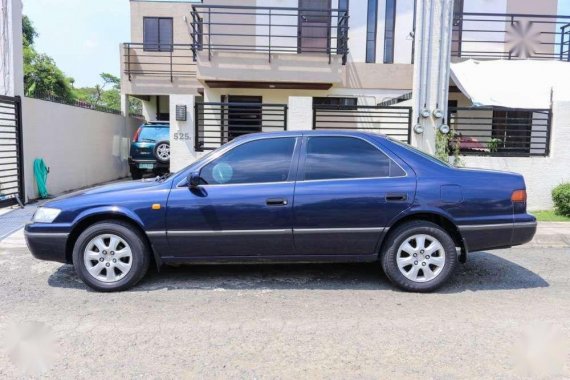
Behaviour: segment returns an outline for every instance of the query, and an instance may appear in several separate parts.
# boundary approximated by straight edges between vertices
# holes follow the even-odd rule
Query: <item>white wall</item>
[[[138,120],[108,113],[99,112],[51,102],[28,98],[23,98],[23,131],[24,165],[26,194],[28,199],[37,199],[37,186],[34,175],[33,163],[36,158],[43,158],[50,170],[47,183],[49,193],[55,195],[64,192],[94,185],[125,177],[130,173],[127,160],[130,142],[134,133],[141,122]]]
[[[544,210],[552,208],[551,191],[558,184],[570,181],[570,149],[568,149],[568,141],[570,141],[570,101],[555,101],[553,108],[553,114],[551,144],[549,157],[480,157],[468,156],[462,158],[467,167],[481,168],[515,172],[524,175],[527,187],[528,197],[528,206],[530,210]]]

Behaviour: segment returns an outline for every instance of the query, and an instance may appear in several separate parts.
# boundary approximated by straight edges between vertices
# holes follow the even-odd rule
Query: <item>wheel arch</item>
[[[152,258],[158,267],[160,264],[160,260],[141,223],[134,218],[126,214],[118,212],[101,211],[86,215],[77,221],[74,225],[68,237],[66,244],[66,261],[71,264],[73,261],[73,251],[75,244],[81,233],[94,224],[105,221],[120,221],[128,224],[139,231],[144,238],[146,243],[152,252]]]
[[[459,229],[456,224],[452,221],[450,217],[438,212],[430,210],[418,210],[411,213],[405,214],[394,220],[390,226],[390,230],[383,240],[380,251],[383,252],[387,243],[390,232],[395,230],[401,225],[407,222],[421,220],[431,222],[443,228],[452,238],[455,243],[461,250],[460,262],[464,262],[468,251],[468,248]]]

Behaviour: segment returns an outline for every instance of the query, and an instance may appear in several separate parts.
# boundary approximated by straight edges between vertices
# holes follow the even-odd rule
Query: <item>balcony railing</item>
[[[191,77],[196,76],[196,66],[195,57],[191,44],[159,44],[137,43],[123,43],[123,52],[124,72],[131,81],[134,76],[140,75],[160,77],[166,77],[173,81],[174,77]]]
[[[538,110],[491,108],[459,107],[449,107],[449,117],[453,135],[450,141],[450,151],[459,150],[462,155],[497,156],[517,156],[521,157],[540,156],[548,156],[550,148],[551,122],[551,113],[549,109]]]
[[[306,9],[285,7],[225,6],[221,5],[194,5],[191,12],[192,22],[192,40],[196,51],[207,51],[209,60],[215,51],[238,52],[251,52],[266,53],[270,63],[272,53],[319,53],[328,55],[330,64],[333,55],[341,56],[344,64],[346,63],[348,48],[349,15],[347,10],[329,9]]]
[[[570,61],[568,53],[568,42],[570,38],[570,16],[519,14],[480,13],[463,13],[455,15],[453,23],[452,56],[457,57],[480,59],[558,59]]]
[[[560,60],[570,62],[570,23],[568,23],[561,28],[561,43],[560,56]]]

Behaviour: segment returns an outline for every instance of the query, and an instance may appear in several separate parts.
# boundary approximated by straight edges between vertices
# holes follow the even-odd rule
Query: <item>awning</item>
[[[474,106],[493,106],[509,108],[536,109],[550,109],[553,90],[559,100],[570,100],[570,62],[525,60],[515,61],[502,60],[494,61],[481,61],[469,60],[451,65],[451,76],[453,81],[458,87],[472,102]]]

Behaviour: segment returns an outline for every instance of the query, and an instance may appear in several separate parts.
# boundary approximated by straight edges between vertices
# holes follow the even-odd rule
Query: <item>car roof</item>
[[[281,137],[304,136],[339,136],[362,137],[382,138],[386,139],[389,138],[385,135],[367,132],[348,130],[334,129],[336,130],[324,130],[316,131],[318,130],[304,131],[294,131],[272,132],[255,133],[244,135],[238,138],[241,141],[245,140],[256,139],[260,137]]]

